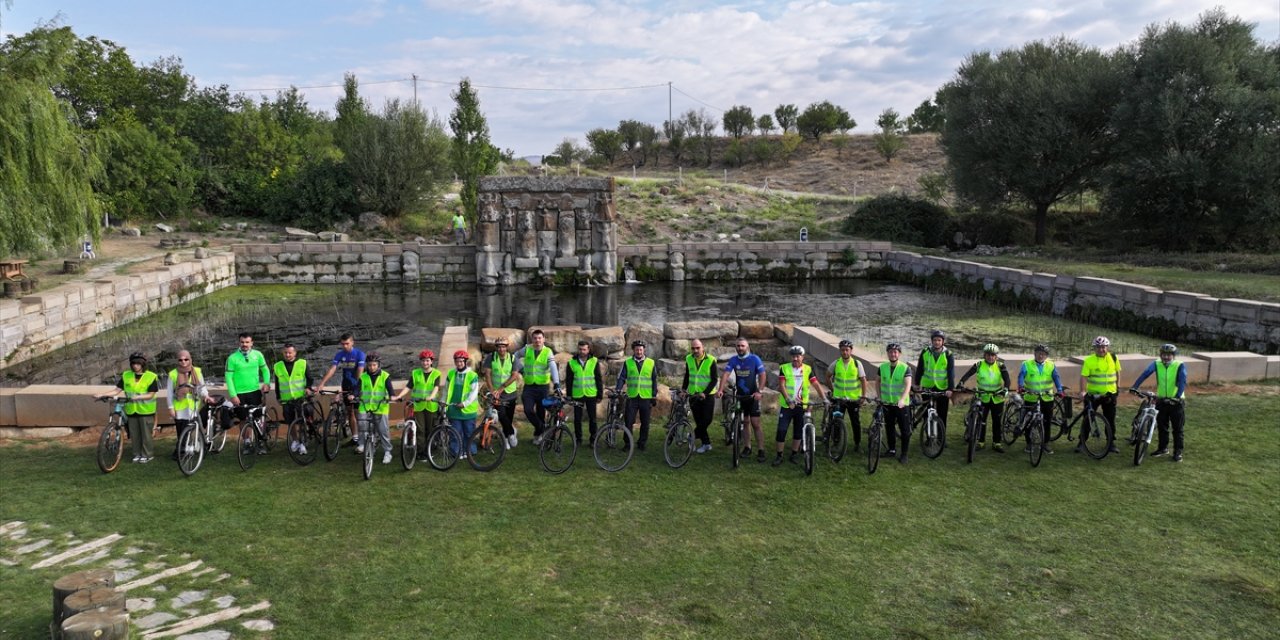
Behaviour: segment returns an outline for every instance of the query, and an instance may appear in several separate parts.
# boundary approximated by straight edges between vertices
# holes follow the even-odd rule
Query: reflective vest
[[[452,220],[454,229],[465,229],[465,220],[463,216],[459,215],[455,215]]]
[[[653,382],[654,360],[646,357],[643,364],[637,367],[635,358],[629,358],[626,362],[627,377],[626,378],[627,394],[629,398],[653,399]]]
[[[978,363],[976,376],[977,382],[978,398],[981,402],[1001,404],[1005,401],[1004,396],[994,394],[1005,388],[1003,376],[1000,371],[1001,363],[998,359],[995,363],[988,363],[984,360]]]
[[[945,390],[947,386],[948,353],[945,349],[935,357],[931,349],[926,349],[922,354],[923,370],[918,372],[920,387],[927,389]]]
[[[144,371],[141,375],[136,377],[131,369],[122,374],[123,388],[126,398],[130,399],[147,393],[152,384],[157,381],[156,373],[149,371]],[[125,412],[129,415],[155,415],[157,403],[153,396],[151,400],[144,402],[133,402],[125,404]]]
[[[859,400],[862,396],[862,372],[857,359],[851,358],[846,365],[843,359],[839,359],[834,363],[833,372],[833,397],[837,399],[850,400]]]
[[[466,369],[461,384],[457,384],[457,368],[449,370],[446,376],[446,404],[451,405],[460,402],[473,393],[479,382],[477,373],[471,369]],[[477,393],[477,398],[461,408],[462,419],[472,419],[479,415],[479,401]]]
[[[691,394],[703,393],[712,388],[711,370],[714,359],[710,356],[704,356],[699,364],[692,354],[688,354],[685,359],[688,375],[688,386],[686,391]]]
[[[1049,401],[1053,399],[1054,387],[1052,377],[1055,367],[1052,361],[1046,360],[1041,369],[1033,359],[1023,363],[1023,385],[1026,390],[1025,399],[1031,401]]]
[[[195,389],[186,390],[186,394],[181,394],[179,389],[178,376],[179,372],[175,369],[169,372],[169,379],[174,383],[174,398],[171,409],[175,414],[185,410],[194,411],[197,407],[197,398],[195,394]],[[190,384],[194,387],[199,385],[203,380],[201,368],[197,367],[193,367],[193,372],[192,377],[188,379]]]
[[[790,407],[789,399],[793,397],[799,392],[801,404],[809,404],[810,388],[809,380],[812,376],[811,366],[803,363],[798,371],[789,363],[784,363],[781,368],[781,374],[783,389],[780,399],[780,406],[785,409]],[[797,372],[799,377],[796,379]]]
[[[1095,353],[1086,357],[1082,365],[1082,374],[1086,379],[1086,389],[1089,394],[1116,393],[1120,366],[1114,354],[1109,353],[1100,359]]]
[[[596,374],[598,363],[597,357],[591,356],[583,363],[576,357],[570,360],[568,365],[573,373],[574,379],[571,391],[571,397],[575,399],[582,398],[595,398],[599,395],[596,383]]]
[[[896,403],[905,390],[905,380],[908,366],[900,360],[895,368],[890,372],[890,363],[886,362],[879,365],[880,387],[880,394],[882,401]]]
[[[285,402],[303,397],[305,393],[306,373],[307,362],[303,359],[299,359],[294,362],[292,374],[287,371],[288,364],[283,361],[277,361],[273,367],[280,395],[281,402]]]
[[[503,393],[513,393],[517,390],[517,385],[515,381],[511,379],[514,365],[514,356],[510,355],[504,358],[495,353],[491,360],[491,378],[493,385]],[[506,384],[509,379],[511,384]]]
[[[1156,393],[1159,398],[1174,398],[1178,397],[1177,379],[1179,368],[1184,364],[1180,361],[1176,360],[1171,361],[1167,366],[1161,361],[1157,360],[1155,363],[1155,370],[1157,385]]]
[[[385,370],[379,370],[376,380],[371,378],[368,372],[362,373],[360,378],[361,386],[361,399],[360,412],[384,415],[388,415],[390,411],[389,398],[386,386],[389,375]]]
[[[549,368],[551,361],[551,349],[545,346],[533,356],[533,346],[526,346],[523,361],[523,378],[527,384],[540,385],[549,384],[550,380]]]
[[[422,368],[416,368],[411,372],[412,382],[411,398],[413,402],[413,411],[418,412],[424,411],[433,412],[439,411],[439,404],[435,400],[426,400],[437,387],[440,377],[440,371],[433,368],[429,375]]]

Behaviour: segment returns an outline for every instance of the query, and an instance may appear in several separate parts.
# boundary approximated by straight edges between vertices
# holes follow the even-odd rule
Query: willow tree
[[[97,236],[101,206],[91,184],[102,172],[95,137],[75,127],[71,106],[55,97],[50,88],[60,81],[76,38],[69,28],[41,27],[21,36],[10,36],[0,47],[0,77],[6,78],[0,95],[0,254],[39,252],[72,244],[83,235]]]

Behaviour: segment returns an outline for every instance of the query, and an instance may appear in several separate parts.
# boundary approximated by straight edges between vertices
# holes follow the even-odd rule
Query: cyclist
[[[272,366],[276,381],[275,390],[277,400],[283,409],[284,424],[289,424],[299,417],[298,413],[299,407],[294,401],[311,394],[310,387],[313,381],[305,359],[298,359],[295,345],[286,342],[282,350],[283,360],[277,362]],[[302,441],[290,442],[290,450],[306,455],[307,451]]]
[[[458,350],[453,355],[455,368],[448,371],[444,380],[445,392],[446,415],[450,420],[451,427],[459,437],[463,447],[460,457],[465,458],[470,450],[469,443],[479,412],[479,400],[480,386],[478,374],[469,367],[470,355],[467,350]]]
[[[1110,426],[1106,434],[1109,453],[1119,453],[1114,443],[1115,435],[1115,421],[1117,390],[1121,367],[1115,355],[1109,352],[1110,340],[1104,336],[1097,336],[1092,343],[1095,352],[1086,357],[1082,364],[1080,382],[1080,396],[1082,400],[1088,395],[1099,395],[1097,405],[1109,422]],[[1082,420],[1080,442],[1074,450],[1078,453],[1083,451],[1085,437],[1087,433],[1087,425]]]
[[[921,352],[916,368],[917,378],[917,390],[945,392],[945,399],[926,400],[932,402],[940,422],[942,431],[946,431],[949,402],[954,384],[954,359],[945,345],[946,335],[942,330],[933,330],[930,337],[931,345]]]
[[[765,387],[765,368],[762,360],[756,355],[750,352],[749,343],[745,338],[739,337],[735,344],[736,354],[729,359],[721,376],[717,397],[722,397],[726,390],[730,373],[736,377],[733,389],[739,399],[739,406],[750,427],[746,430],[747,436],[743,446],[741,458],[747,459],[751,453],[751,436],[754,434],[758,449],[757,462],[762,463],[766,461],[765,445],[761,423],[761,389]]]
[[[517,392],[522,381],[522,376],[515,366],[516,358],[509,353],[509,342],[507,338],[498,338],[495,342],[496,351],[484,357],[481,367],[487,387],[490,391],[492,403],[497,408],[499,420],[506,438],[508,448],[516,448],[518,440],[514,424],[514,416],[517,399]]]
[[[708,428],[713,418],[715,403],[713,395],[717,388],[717,377],[716,357],[706,354],[704,345],[700,339],[694,339],[691,343],[691,353],[685,356],[685,372],[681,387],[688,393],[690,410],[695,424],[695,435],[701,444],[695,451],[700,455],[708,452],[712,449]]]
[[[228,398],[235,408],[234,415],[243,422],[248,418],[250,406],[263,406],[265,402],[263,392],[270,390],[270,371],[261,352],[253,348],[253,336],[247,332],[241,332],[239,336],[239,348],[229,356],[226,362],[226,384]],[[223,429],[229,429],[231,425],[231,413],[223,413]]]
[[[354,347],[354,339],[352,333],[345,333],[340,336],[340,349],[335,355],[329,368],[318,384],[311,388],[315,391],[321,389],[338,370],[342,370],[341,387],[344,405],[346,404],[350,430],[353,434],[351,444],[359,444],[359,434],[356,422],[357,413],[352,398],[359,387],[360,377],[364,372],[366,364],[366,357],[364,352]]]
[[[1158,448],[1151,456],[1156,457],[1167,455],[1168,451],[1170,422],[1172,423],[1174,451],[1172,461],[1179,462],[1183,461],[1185,415],[1183,402],[1187,385],[1186,368],[1182,362],[1175,359],[1178,351],[1174,344],[1165,344],[1160,347],[1159,359],[1152,362],[1136,380],[1130,388],[1136,391],[1149,376],[1156,374],[1156,394],[1162,401],[1157,403]]]
[[[878,391],[881,401],[887,404],[883,409],[884,425],[888,438],[888,453],[890,457],[898,456],[899,462],[905,464],[907,460],[911,422],[911,417],[909,408],[912,374],[910,367],[905,363],[899,361],[902,346],[895,342],[889,342],[886,347],[887,362],[879,365]],[[902,442],[902,450],[900,455],[896,448],[896,441],[899,436]],[[895,424],[898,430],[895,434]]]
[[[582,420],[584,411],[589,423],[589,441],[594,441],[597,431],[597,407],[603,387],[603,378],[598,359],[591,354],[591,346],[588,341],[579,340],[577,354],[567,363],[565,386],[569,389],[571,398],[576,401],[581,401],[586,407],[574,407],[574,422],[575,438],[578,444],[582,444]]]
[[[840,357],[831,364],[828,370],[828,382],[835,407],[849,417],[849,422],[852,432],[855,452],[860,451],[861,429],[859,407],[867,381],[862,365],[852,354],[853,344],[848,340],[841,340],[839,344]]]
[[[1054,408],[1054,395],[1063,393],[1064,389],[1054,363],[1048,359],[1050,351],[1046,344],[1037,344],[1034,348],[1034,361],[1024,361],[1018,375],[1017,385],[1027,407],[1036,402],[1046,428],[1051,424]],[[1043,442],[1042,449],[1047,454],[1053,454],[1046,437]]]
[[[636,446],[638,451],[645,451],[649,431],[652,408],[657,394],[657,377],[654,372],[655,366],[654,360],[645,357],[646,343],[640,340],[632,341],[633,357],[625,360],[622,368],[619,373],[615,387],[615,392],[622,392],[625,386],[627,401],[624,420],[629,428],[633,425],[638,414],[640,421],[640,428]]]
[[[178,437],[171,459],[177,460],[182,437],[198,417],[201,402],[208,404],[212,402],[207,390],[201,368],[193,366],[191,354],[186,350],[182,350],[177,353],[178,364],[175,369],[169,371],[166,386],[166,394],[171,416],[175,424]]]
[[[545,335],[539,328],[530,333],[532,342],[526,346],[516,361],[516,371],[521,373],[524,386],[522,397],[524,414],[534,428],[534,444],[539,445],[546,425],[546,410],[541,401],[553,392],[561,393],[560,379],[552,348],[545,345]]]
[[[124,371],[115,391],[111,393],[98,395],[94,398],[115,398],[123,394],[127,400],[124,409],[126,417],[126,425],[134,453],[133,463],[149,463],[153,458],[153,433],[156,404],[155,398],[159,391],[158,378],[154,372],[145,370],[148,362],[147,357],[138,351],[129,356],[129,369]]]
[[[783,461],[783,452],[788,425],[792,425],[793,436],[789,461],[793,463],[797,462],[804,423],[806,407],[809,403],[811,386],[815,390],[825,403],[826,395],[810,365],[804,363],[805,351],[801,345],[792,345],[788,351],[792,361],[781,366],[778,375],[780,398],[779,417],[775,441],[776,453],[772,466],[780,466]]]
[[[425,445],[431,429],[435,425],[439,407],[437,400],[439,396],[442,378],[440,370],[434,368],[435,353],[429,349],[424,349],[419,354],[421,367],[413,369],[406,387],[397,394],[395,400],[401,400],[405,395],[410,394],[417,427],[417,441],[419,445],[418,459],[427,460],[427,449]]]
[[[994,452],[1003,453],[1004,449],[1001,438],[1004,396],[1000,392],[1009,388],[1011,379],[1004,361],[998,357],[999,349],[997,345],[989,343],[983,346],[983,360],[976,363],[961,377],[959,384],[961,388],[970,377],[977,376],[977,392],[974,400],[981,403],[990,419],[993,448]],[[985,418],[977,427],[977,448],[983,448],[987,422]]]
[[[364,447],[375,447],[380,443],[384,452],[382,463],[387,464],[391,462],[392,456],[389,428],[390,401],[394,397],[398,397],[393,387],[389,373],[380,367],[380,356],[376,353],[369,353],[366,357],[366,370],[360,375],[360,419],[368,423],[371,436],[376,432],[378,442],[362,441],[357,445],[356,453],[364,453]]]

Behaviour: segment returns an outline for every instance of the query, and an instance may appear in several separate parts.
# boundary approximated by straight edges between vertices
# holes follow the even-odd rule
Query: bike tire
[[[883,424],[882,416],[877,412],[869,427],[867,445],[867,468],[868,476],[876,472],[881,453],[881,447]]]
[[[338,415],[342,412],[336,411],[332,411],[326,415],[322,428],[323,450],[326,461],[333,461],[338,455],[341,445],[341,428],[339,424],[339,419],[346,421],[346,415]]]
[[[1139,466],[1145,458],[1148,450],[1151,431],[1154,427],[1155,417],[1151,417],[1142,421],[1138,431],[1138,438],[1134,445],[1134,456],[1133,460],[1134,466]]]
[[[315,461],[319,450],[322,446],[321,439],[314,426],[307,423],[305,419],[300,417],[291,422],[288,428],[287,435],[289,457],[300,466],[307,466]],[[299,451],[295,448],[300,446],[305,451]]]
[[[258,447],[259,443],[256,431],[250,423],[245,422],[240,425],[236,440],[237,450],[237,460],[242,470],[247,471],[251,469],[256,463],[258,455]]]
[[[1045,426],[1042,415],[1037,411],[1032,418],[1026,434],[1026,439],[1029,451],[1030,464],[1034,468],[1039,466],[1043,458],[1044,452],[1043,448],[1045,443]]]
[[[124,434],[122,422],[114,415],[103,429],[96,448],[96,461],[99,468],[104,474],[111,473],[117,470],[122,459]]]
[[[834,463],[839,463],[843,458],[847,450],[847,435],[845,425],[842,417],[835,417],[833,416],[829,425],[824,430],[825,440],[824,444],[826,456]]]
[[[178,440],[178,459],[177,463],[180,471],[184,476],[189,477],[196,473],[201,466],[204,456],[204,450],[202,432],[202,427],[197,423],[188,428]]]
[[[435,469],[439,471],[447,471],[453,467],[457,461],[462,448],[462,444],[458,435],[450,427],[439,427],[433,431],[428,440],[427,447],[428,463]]]
[[[378,438],[371,427],[365,434],[362,442],[364,449],[362,459],[362,473],[363,479],[367,481],[371,478],[374,466]]]
[[[1072,410],[1072,404],[1069,398],[1063,397],[1056,397],[1054,400],[1054,406],[1053,417],[1049,425],[1046,425],[1046,432],[1050,434],[1047,439],[1050,441],[1056,441],[1064,435],[1068,434]],[[1053,429],[1056,425],[1057,429]]]
[[[635,446],[634,438],[630,429],[620,423],[612,422],[607,424],[601,429],[593,443],[593,454],[598,466],[605,471],[613,473],[625,469],[634,456]]]
[[[410,420],[401,425],[400,452],[400,458],[403,468],[407,471],[412,470],[415,464],[417,458],[416,425],[414,421]]]
[[[559,475],[571,468],[576,458],[578,446],[576,439],[564,425],[556,424],[544,437],[539,446],[539,460],[544,471],[553,475]]]
[[[1109,454],[1109,446],[1107,433],[1114,432],[1109,429],[1110,423],[1099,410],[1093,409],[1089,415],[1084,417],[1091,425],[1086,433],[1086,437],[1082,443],[1087,453],[1096,460],[1103,460]]]
[[[669,425],[664,443],[664,456],[669,466],[674,469],[680,468],[688,462],[693,452],[693,436],[687,420],[682,419],[673,424]]]
[[[816,448],[815,435],[816,430],[812,422],[806,421],[802,430],[803,438],[804,456],[803,460],[804,464],[804,471],[806,476],[811,476],[814,468],[815,448]]]
[[[739,414],[734,413],[730,418],[726,428],[726,438],[728,441],[728,445],[731,450],[731,469],[737,469],[741,463],[741,442],[739,437],[742,427]]]
[[[487,472],[494,470],[502,463],[506,450],[506,443],[500,427],[494,423],[490,423],[486,421],[486,423],[477,428],[471,439],[469,454],[466,459],[472,468],[478,471]]]
[[[921,428],[920,444],[922,452],[927,458],[934,459],[939,458],[945,447],[943,426],[935,414],[932,418],[926,414],[925,423]],[[933,423],[934,436],[929,436],[930,427],[929,422]]]
[[[965,422],[966,459],[967,463],[972,463],[977,449],[978,439],[978,422],[982,415],[980,412],[970,411],[966,414]]]
[[[1003,443],[1006,447],[1014,444],[1017,440],[1021,419],[1021,407],[1007,401],[1001,409],[1002,413],[1002,423],[1000,436]]]

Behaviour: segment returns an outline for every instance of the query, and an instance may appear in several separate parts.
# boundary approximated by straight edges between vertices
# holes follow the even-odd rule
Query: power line
[[[472,87],[499,90],[562,92],[593,92],[624,91],[664,87],[665,83],[657,84],[617,87],[566,88],[552,87],[532,87],[474,84]],[[283,91],[290,88],[305,89],[334,88],[343,87],[343,84],[329,84],[327,85],[320,85],[249,89],[230,89],[234,93],[247,93],[277,91]],[[412,82],[413,78],[402,78],[389,80],[369,82],[360,82],[361,86],[368,85],[408,82]],[[453,85],[457,81],[436,80],[418,77],[417,81],[421,82],[446,85]]]
[[[336,88],[346,86],[343,84],[329,84],[325,85],[295,86],[269,88],[247,89],[229,89],[228,91],[232,93],[248,93],[278,91],[284,91],[290,89],[308,89],[331,88]],[[407,78],[400,79],[396,79],[379,81],[361,82],[360,86],[406,82],[411,80]]]
[[[723,113],[725,109],[720,108],[705,102],[685,92],[677,87],[672,86],[672,88],[686,97],[696,102],[712,109]]]

